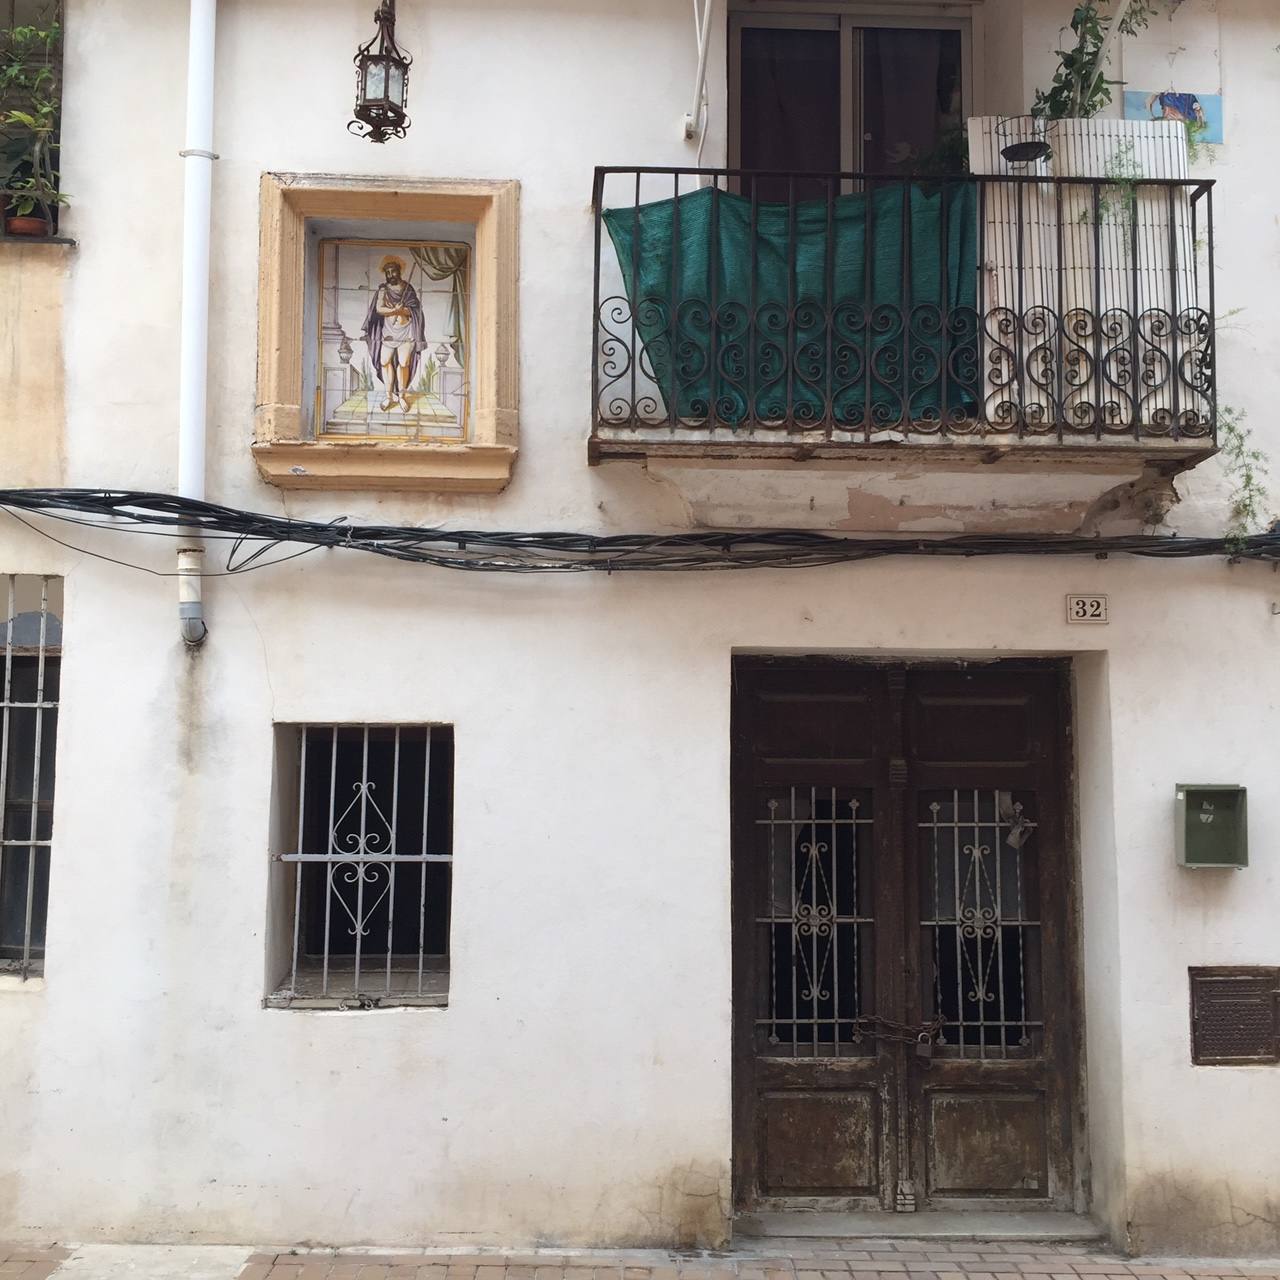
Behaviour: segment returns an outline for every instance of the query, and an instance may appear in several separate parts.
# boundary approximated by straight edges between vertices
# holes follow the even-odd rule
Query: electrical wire
[[[197,575],[181,575],[175,571],[163,571],[91,550],[68,542],[22,518],[15,510],[5,508],[8,515],[33,532],[77,553],[121,567],[161,578],[177,578],[181,576],[193,576],[213,578],[235,576],[255,568],[264,568],[298,558],[319,549],[319,545],[307,546],[302,550],[268,561],[260,561],[260,557],[275,544],[268,542],[239,564],[234,563],[237,550],[246,540],[243,535],[225,534],[205,535],[234,543],[227,555],[226,571],[201,573]],[[129,528],[126,521],[121,528],[98,521],[80,520],[46,511],[40,511],[41,516],[59,519],[85,527],[173,538],[181,536],[178,532],[161,529]]]
[[[261,569],[321,548],[358,551],[411,562],[476,572],[676,572],[765,568],[807,568],[891,557],[1092,556],[1129,555],[1166,560],[1213,557],[1280,564],[1280,529],[1246,537],[1019,535],[971,534],[934,538],[845,536],[809,530],[596,534],[557,531],[523,532],[355,524],[342,517],[329,522],[298,520],[146,491],[70,489],[0,489],[0,505],[26,526],[76,551],[161,576],[173,576],[68,543],[17,515],[21,511],[103,529],[231,541],[226,571],[203,576],[222,576]],[[270,549],[289,545],[305,548],[274,559],[263,558]],[[244,549],[256,542],[264,545],[246,554]]]

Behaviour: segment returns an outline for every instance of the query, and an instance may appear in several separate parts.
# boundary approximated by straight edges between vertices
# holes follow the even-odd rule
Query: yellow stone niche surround
[[[390,179],[266,173],[261,180],[258,366],[253,455],[263,479],[276,486],[297,489],[362,489],[497,493],[509,484],[518,444],[518,378],[517,306],[519,185],[515,181]],[[475,227],[472,286],[475,341],[469,440],[458,441],[319,440],[310,437],[304,405],[304,299],[306,291],[306,223],[318,221],[454,222]]]

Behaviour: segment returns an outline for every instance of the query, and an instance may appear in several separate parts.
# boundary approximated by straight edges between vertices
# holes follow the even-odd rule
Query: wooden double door
[[[733,795],[735,1197],[739,1208],[1075,1208],[1073,1105],[1077,1079],[1071,927],[1072,882],[1065,838],[1065,671],[1054,664],[878,665],[836,660],[739,658],[734,664]]]

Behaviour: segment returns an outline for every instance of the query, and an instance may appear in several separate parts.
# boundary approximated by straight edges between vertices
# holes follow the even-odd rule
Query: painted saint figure
[[[424,319],[420,300],[412,285],[403,279],[404,263],[397,257],[387,256],[380,265],[385,281],[375,290],[362,331],[376,374],[385,387],[385,397],[380,407],[385,413],[396,401],[404,414],[412,408],[407,394],[418,367],[420,353],[425,349]]]
[[[1152,118],[1178,121],[1183,123],[1204,126],[1207,122],[1203,106],[1196,94],[1167,91],[1150,95],[1147,100],[1147,108]]]

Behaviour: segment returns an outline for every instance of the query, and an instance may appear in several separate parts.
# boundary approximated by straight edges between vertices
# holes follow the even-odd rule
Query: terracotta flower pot
[[[40,216],[10,216],[5,218],[5,229],[7,234],[13,236],[23,236],[44,237],[50,235],[50,223],[48,219]]]

